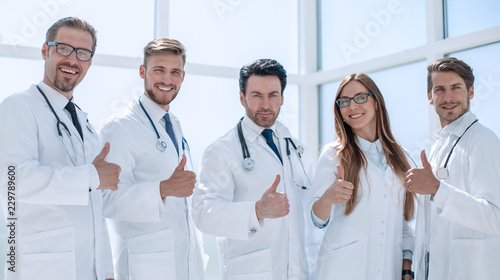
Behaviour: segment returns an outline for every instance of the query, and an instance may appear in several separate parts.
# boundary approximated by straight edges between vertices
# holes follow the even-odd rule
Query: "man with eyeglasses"
[[[49,29],[41,51],[45,64],[43,80],[27,90],[7,97],[0,105],[0,163],[2,207],[9,227],[9,241],[6,263],[5,279],[63,279],[96,280],[113,279],[113,269],[108,235],[102,215],[102,189],[117,190],[120,166],[104,161],[110,149],[109,143],[101,151],[97,133],[87,119],[87,115],[73,103],[73,91],[85,76],[91,64],[96,45],[95,29],[88,23],[77,18],[69,17],[58,20]]]

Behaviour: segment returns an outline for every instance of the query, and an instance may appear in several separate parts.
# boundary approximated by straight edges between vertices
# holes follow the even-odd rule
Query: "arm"
[[[463,171],[468,173],[470,192],[467,192],[444,182],[441,182],[439,189],[434,198],[434,202],[438,208],[438,215],[469,228],[483,232],[499,234],[500,230],[500,142],[496,136],[492,135],[476,135],[470,151],[467,155],[468,159],[468,170]]]
[[[162,199],[160,195],[160,180],[153,180],[146,182],[137,182],[133,172],[136,168],[135,152],[142,150],[132,141],[122,141],[122,139],[131,139],[133,136],[129,134],[129,130],[110,122],[102,128],[100,137],[101,143],[107,142],[111,143],[111,148],[106,158],[110,162],[116,163],[121,167],[120,180],[117,191],[111,191],[107,190],[103,192],[103,215],[108,218],[133,222],[156,222],[160,221],[160,214],[164,211],[164,207]]]
[[[461,164],[467,168],[459,179],[468,178],[467,186],[471,190],[467,192],[449,183],[437,180],[425,155],[425,150],[421,154],[423,168],[414,168],[407,171],[405,186],[410,191],[421,194],[431,194],[431,200],[437,208],[437,214],[458,224],[476,230],[488,233],[500,233],[500,171],[500,144],[495,135],[476,135],[469,145],[473,146],[467,154],[466,163]],[[461,181],[456,184],[463,184]],[[464,174],[468,174],[467,178]]]
[[[196,225],[201,231],[212,235],[225,237],[242,240],[248,240],[253,233],[252,229],[259,230],[260,226],[256,216],[255,201],[245,201],[233,202],[233,195],[236,184],[233,172],[233,169],[237,171],[236,163],[232,164],[232,160],[228,158],[228,151],[218,148],[215,144],[206,149],[202,158],[200,168],[200,183],[194,191],[193,200],[193,218]]]
[[[316,218],[324,221],[328,224],[330,216],[333,210],[334,201],[339,203],[351,195],[353,190],[349,191],[350,183],[348,182],[342,181],[343,175],[343,169],[339,164],[338,160],[336,157],[336,151],[332,145],[328,145],[322,152],[318,160],[315,175],[311,189],[312,194],[307,208],[308,218],[317,227],[322,228],[327,225],[315,223]],[[339,185],[341,188],[334,188]],[[342,169],[342,174],[338,173]],[[336,178],[339,174],[341,178]],[[343,190],[345,186],[347,189]],[[344,190],[346,194],[343,194]]]

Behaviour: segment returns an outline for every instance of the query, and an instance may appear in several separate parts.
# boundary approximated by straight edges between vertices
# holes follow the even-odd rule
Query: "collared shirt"
[[[368,159],[372,161],[380,170],[384,171],[387,169],[388,165],[382,146],[378,138],[375,142],[370,142],[360,137],[357,137],[357,138],[360,148]]]
[[[267,129],[265,128],[260,126],[253,122],[246,114],[242,121],[243,124],[256,133],[260,137],[264,140],[266,140],[264,136],[261,134],[264,129]],[[276,128],[276,123],[269,127],[273,132],[273,140],[277,147],[279,147],[279,139],[277,135]]]
[[[166,111],[156,103],[153,101],[148,97],[144,95],[140,97],[140,100],[145,109],[150,116],[153,121],[159,121],[162,125],[163,129],[167,128],[166,127],[166,124],[164,118],[163,120],[163,116],[169,111]]]

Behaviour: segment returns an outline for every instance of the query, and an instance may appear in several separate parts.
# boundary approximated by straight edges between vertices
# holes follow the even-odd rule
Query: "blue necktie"
[[[166,131],[169,136],[171,139],[176,149],[177,153],[178,154],[179,154],[178,147],[173,129],[169,114],[168,113],[164,115],[163,118],[165,120],[166,124]]]
[[[70,100],[65,107],[66,110],[70,113],[72,121],[75,127],[76,128],[80,135],[82,140],[83,140],[83,136],[82,129],[77,116],[75,106]]]
[[[273,140],[273,131],[270,129],[264,129],[261,134],[264,136],[268,145],[274,152],[277,155],[283,165],[282,159],[276,146]]]

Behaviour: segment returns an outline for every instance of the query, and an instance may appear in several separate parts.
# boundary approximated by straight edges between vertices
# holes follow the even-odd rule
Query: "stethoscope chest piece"
[[[165,142],[159,139],[158,140],[156,144],[157,149],[161,152],[165,152],[167,145]]]
[[[254,167],[255,164],[253,159],[248,157],[246,158],[244,158],[243,162],[243,166],[247,171],[251,171]]]
[[[436,175],[438,179],[443,180],[447,178],[449,174],[449,172],[447,168],[445,167],[440,167],[440,168],[436,170]]]
[[[301,155],[304,153],[304,148],[303,147],[299,145],[297,148],[298,154]]]

